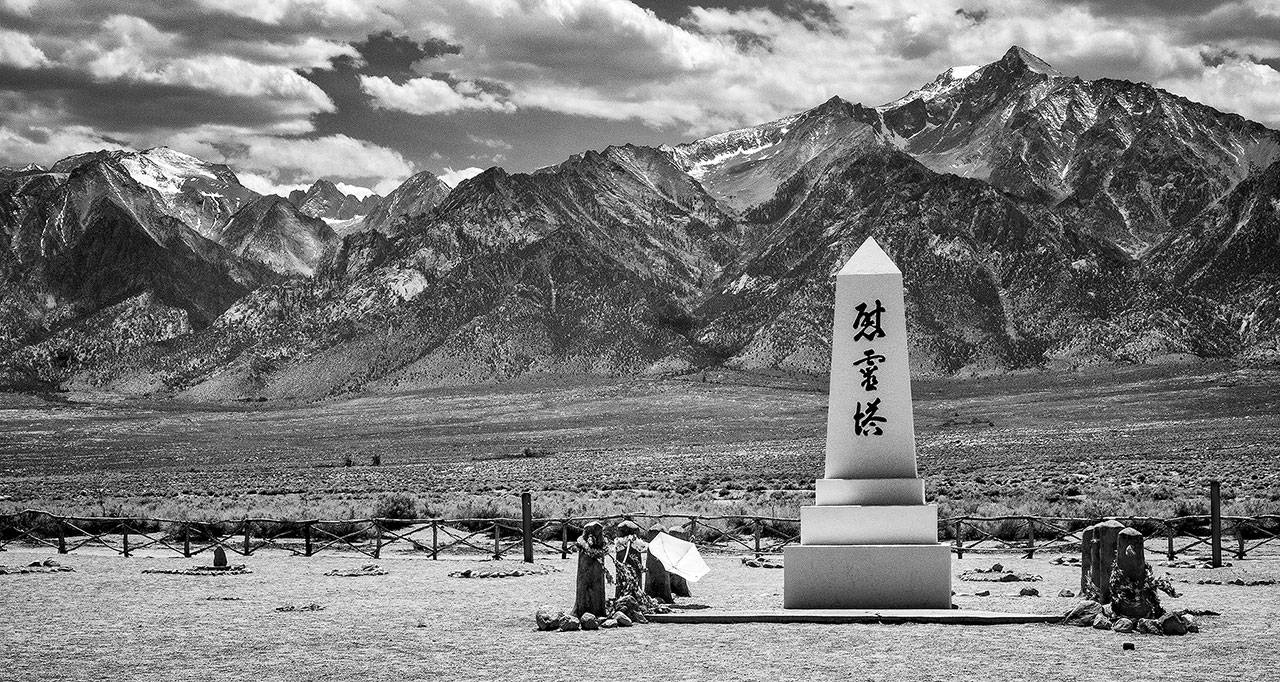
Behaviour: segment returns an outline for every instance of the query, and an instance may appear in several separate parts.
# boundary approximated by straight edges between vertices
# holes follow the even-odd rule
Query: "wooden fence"
[[[217,547],[246,557],[266,547],[305,556],[336,550],[353,551],[378,559],[388,548],[425,554],[436,560],[443,554],[478,554],[499,558],[518,553],[531,562],[536,551],[566,557],[575,550],[573,543],[586,523],[597,520],[610,527],[629,520],[646,529],[655,523],[682,532],[705,551],[772,554],[799,540],[798,518],[630,513],[603,517],[533,518],[526,498],[522,518],[285,520],[257,518],[217,521],[129,517],[66,516],[34,509],[0,516],[0,551],[15,543],[48,548],[64,554],[86,548],[103,549],[126,556],[146,550],[192,557]],[[1273,542],[1280,547],[1280,515],[1240,516],[1193,515],[1174,518],[1110,517],[1143,531],[1152,550],[1172,560],[1197,548],[1209,550],[1213,564],[1221,565],[1224,539],[1238,560]],[[1073,551],[1079,545],[1081,529],[1104,519],[1067,517],[1015,516],[980,517],[968,516],[941,519],[938,534],[961,557],[968,553],[1018,553],[1030,557],[1037,553]]]

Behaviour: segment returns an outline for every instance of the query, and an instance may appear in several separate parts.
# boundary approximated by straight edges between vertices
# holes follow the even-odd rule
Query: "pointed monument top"
[[[838,271],[838,276],[877,274],[902,274],[899,269],[873,238],[868,237],[846,264]]]

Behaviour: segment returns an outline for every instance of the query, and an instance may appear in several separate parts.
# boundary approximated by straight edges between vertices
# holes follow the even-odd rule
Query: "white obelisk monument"
[[[923,481],[917,476],[902,273],[873,239],[868,238],[837,274],[824,479],[816,480],[816,505],[801,508],[801,544],[784,550],[784,608],[825,608],[949,608],[951,604],[951,549],[937,541],[937,506],[925,504]]]

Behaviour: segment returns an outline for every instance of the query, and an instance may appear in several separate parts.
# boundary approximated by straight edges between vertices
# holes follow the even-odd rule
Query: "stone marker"
[[[1140,532],[1132,528],[1125,528],[1118,533],[1115,566],[1110,577],[1109,590],[1112,601],[1112,607],[1117,614],[1135,619],[1159,617],[1163,612],[1154,583],[1149,580],[1149,568],[1145,560],[1144,538]]]
[[[801,543],[784,549],[784,608],[951,608],[951,549],[937,541],[937,506],[924,504],[924,485],[917,472],[902,273],[873,239],[868,238],[837,274],[836,283],[824,478],[816,481],[816,505],[801,508]]]
[[[688,581],[682,576],[674,574],[669,574],[670,586],[673,597],[691,597],[691,594]],[[680,526],[671,526],[667,532],[672,536],[682,540],[688,541],[688,533]]]
[[[1124,529],[1124,525],[1118,521],[1108,520],[1095,525],[1095,533],[1097,552],[1094,570],[1096,576],[1095,585],[1098,592],[1098,601],[1105,604],[1111,602],[1110,586],[1111,578],[1111,573],[1115,566],[1119,534]]]
[[[578,551],[578,565],[576,585],[576,599],[572,614],[578,618],[585,613],[601,614],[606,612],[605,595],[605,558],[608,550],[604,539],[602,523],[593,521],[584,526],[582,535],[576,540]]]
[[[221,546],[214,547],[213,558],[213,566],[218,568],[227,567],[228,563],[225,551]]]
[[[673,599],[671,575],[664,565],[651,554],[646,553],[644,593],[663,603],[673,603]],[[651,541],[660,533],[665,533],[665,528],[660,524],[654,524],[646,533],[645,541]]]

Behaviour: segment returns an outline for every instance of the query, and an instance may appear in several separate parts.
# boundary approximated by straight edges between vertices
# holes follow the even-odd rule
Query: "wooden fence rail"
[[[213,521],[134,517],[64,516],[37,509],[0,515],[0,553],[13,544],[49,548],[63,554],[87,548],[104,549],[127,557],[144,550],[192,557],[217,547],[245,557],[266,548],[309,557],[324,551],[356,552],[377,559],[390,547],[438,558],[443,554],[480,554],[499,559],[514,552],[528,558],[535,549],[567,558],[586,522],[599,521],[610,527],[629,520],[646,529],[656,523],[697,543],[705,551],[775,553],[799,540],[798,518],[630,513],[599,517],[533,518],[525,504],[522,518],[285,520],[260,518]],[[1080,530],[1104,518],[1021,516],[962,516],[939,520],[939,538],[951,544],[954,554],[1018,552],[1030,558],[1039,552],[1071,552],[1080,542]],[[1243,559],[1265,545],[1280,545],[1280,515],[1228,516],[1192,515],[1170,518],[1108,516],[1143,531],[1152,549],[1172,560],[1199,547],[1219,560],[1226,538],[1236,559]]]

